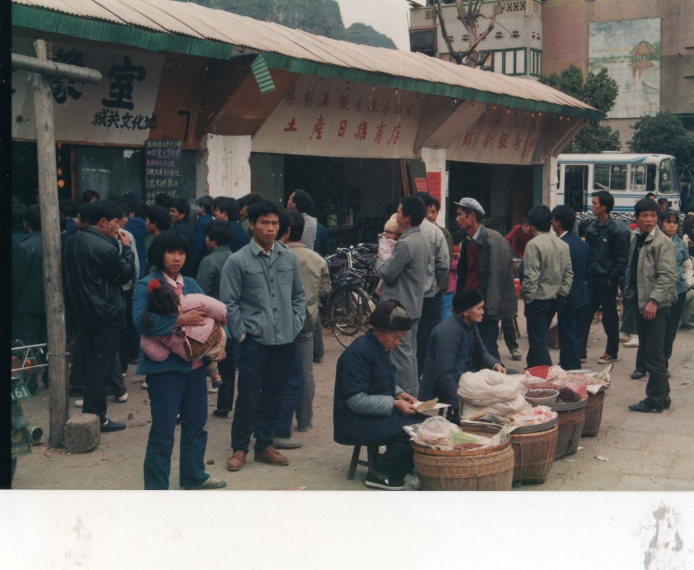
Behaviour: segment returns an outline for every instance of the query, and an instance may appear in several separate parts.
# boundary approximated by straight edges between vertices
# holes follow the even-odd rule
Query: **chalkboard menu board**
[[[145,200],[148,205],[153,204],[156,194],[163,193],[174,195],[179,195],[181,186],[183,182],[182,153],[182,142],[173,140],[147,140],[145,144]]]

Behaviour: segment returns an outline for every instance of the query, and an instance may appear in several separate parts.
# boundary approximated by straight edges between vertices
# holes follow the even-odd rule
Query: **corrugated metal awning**
[[[262,53],[269,68],[370,83],[461,99],[469,99],[521,109],[540,111],[598,120],[599,115],[592,107],[555,89],[532,80],[507,76],[461,66],[417,53],[368,46],[337,40],[195,4],[168,0],[13,0],[12,21],[15,26],[86,39],[130,45],[153,51],[168,51],[224,59],[250,52]]]

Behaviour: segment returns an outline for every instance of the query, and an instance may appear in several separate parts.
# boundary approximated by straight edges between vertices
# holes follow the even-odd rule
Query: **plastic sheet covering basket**
[[[514,462],[514,454],[510,444],[511,440],[507,438],[499,445],[481,449],[444,451],[425,448],[413,442],[415,467],[424,490],[467,491],[507,491],[512,489]],[[488,436],[495,433],[487,428],[471,428],[463,427],[464,431]]]

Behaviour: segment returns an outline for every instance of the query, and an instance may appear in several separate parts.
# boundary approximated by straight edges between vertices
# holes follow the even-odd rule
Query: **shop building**
[[[615,105],[608,115],[606,123],[619,132],[623,147],[632,137],[631,125],[645,115],[654,115],[660,111],[668,111],[679,115],[688,129],[694,131],[694,99],[691,95],[694,84],[694,9],[691,0],[595,0],[589,3],[582,0],[546,0],[543,4],[543,74],[558,72],[573,64],[582,69],[585,74],[606,67],[610,76],[617,81],[619,92]]]
[[[40,37],[50,42],[52,59],[100,70],[104,79],[95,86],[62,81],[53,83],[59,164],[56,182],[62,197],[75,197],[90,188],[107,198],[135,192],[151,200],[157,192],[173,192],[191,200],[204,194],[239,197],[253,190],[282,203],[296,187],[313,194],[319,218],[344,242],[372,239],[403,193],[424,189],[442,198],[442,222],[448,211],[446,204],[464,194],[478,197],[494,222],[505,227],[549,195],[550,162],[595,113],[588,105],[537,82],[475,70],[409,52],[351,44],[192,4],[162,0],[155,3],[111,0],[108,11],[99,1],[87,0],[71,6],[59,0],[14,0],[12,14],[14,51],[34,56],[32,41]],[[31,92],[25,72],[14,71],[12,80],[13,192],[24,197],[32,191],[34,132]]]

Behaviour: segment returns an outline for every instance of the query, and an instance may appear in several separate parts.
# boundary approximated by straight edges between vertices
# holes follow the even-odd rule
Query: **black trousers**
[[[89,329],[80,328],[77,332],[76,342],[82,346],[84,367],[84,390],[83,413],[93,413],[99,416],[102,422],[106,420],[107,408],[106,400],[109,385],[112,381],[114,370],[117,366],[118,348],[118,328],[103,328]]]
[[[403,479],[407,473],[414,469],[413,455],[413,451],[409,435],[400,428],[400,431],[391,437],[385,442],[386,450],[384,454],[380,455],[376,462],[376,470],[390,478],[395,479]]]
[[[618,288],[616,283],[609,284],[607,279],[599,278],[589,282],[589,288],[592,301],[584,314],[581,342],[581,356],[586,357],[587,342],[593,317],[598,310],[602,309],[602,323],[607,339],[605,352],[613,358],[618,357],[619,343],[619,320],[616,307]]]
[[[548,333],[552,318],[556,310],[556,299],[549,299],[547,300],[537,300],[525,305],[525,313],[529,347],[526,360],[528,367],[544,365],[552,366],[552,361],[549,352]]]
[[[671,307],[662,307],[657,310],[655,318],[650,320],[644,319],[643,314],[636,309],[637,326],[639,337],[639,347],[642,357],[644,369],[648,372],[649,378],[646,387],[646,401],[653,406],[660,407],[664,405],[665,397],[669,395],[670,389],[667,377],[667,360],[663,348],[668,321],[671,311]]]
[[[419,322],[417,333],[417,350],[416,348],[418,377],[422,374],[426,359],[428,343],[432,331],[440,321],[442,295],[438,293],[432,297],[423,299],[422,312]]]
[[[128,366],[130,361],[138,357],[139,351],[140,336],[135,328],[132,318],[132,308],[133,288],[123,292],[123,296],[126,306],[126,324],[119,332],[118,351],[120,359],[121,371],[123,373],[127,372]]]
[[[516,332],[514,318],[507,318],[505,319],[501,319],[501,325],[504,341],[509,351],[512,352],[518,349],[518,344],[516,336]]]

